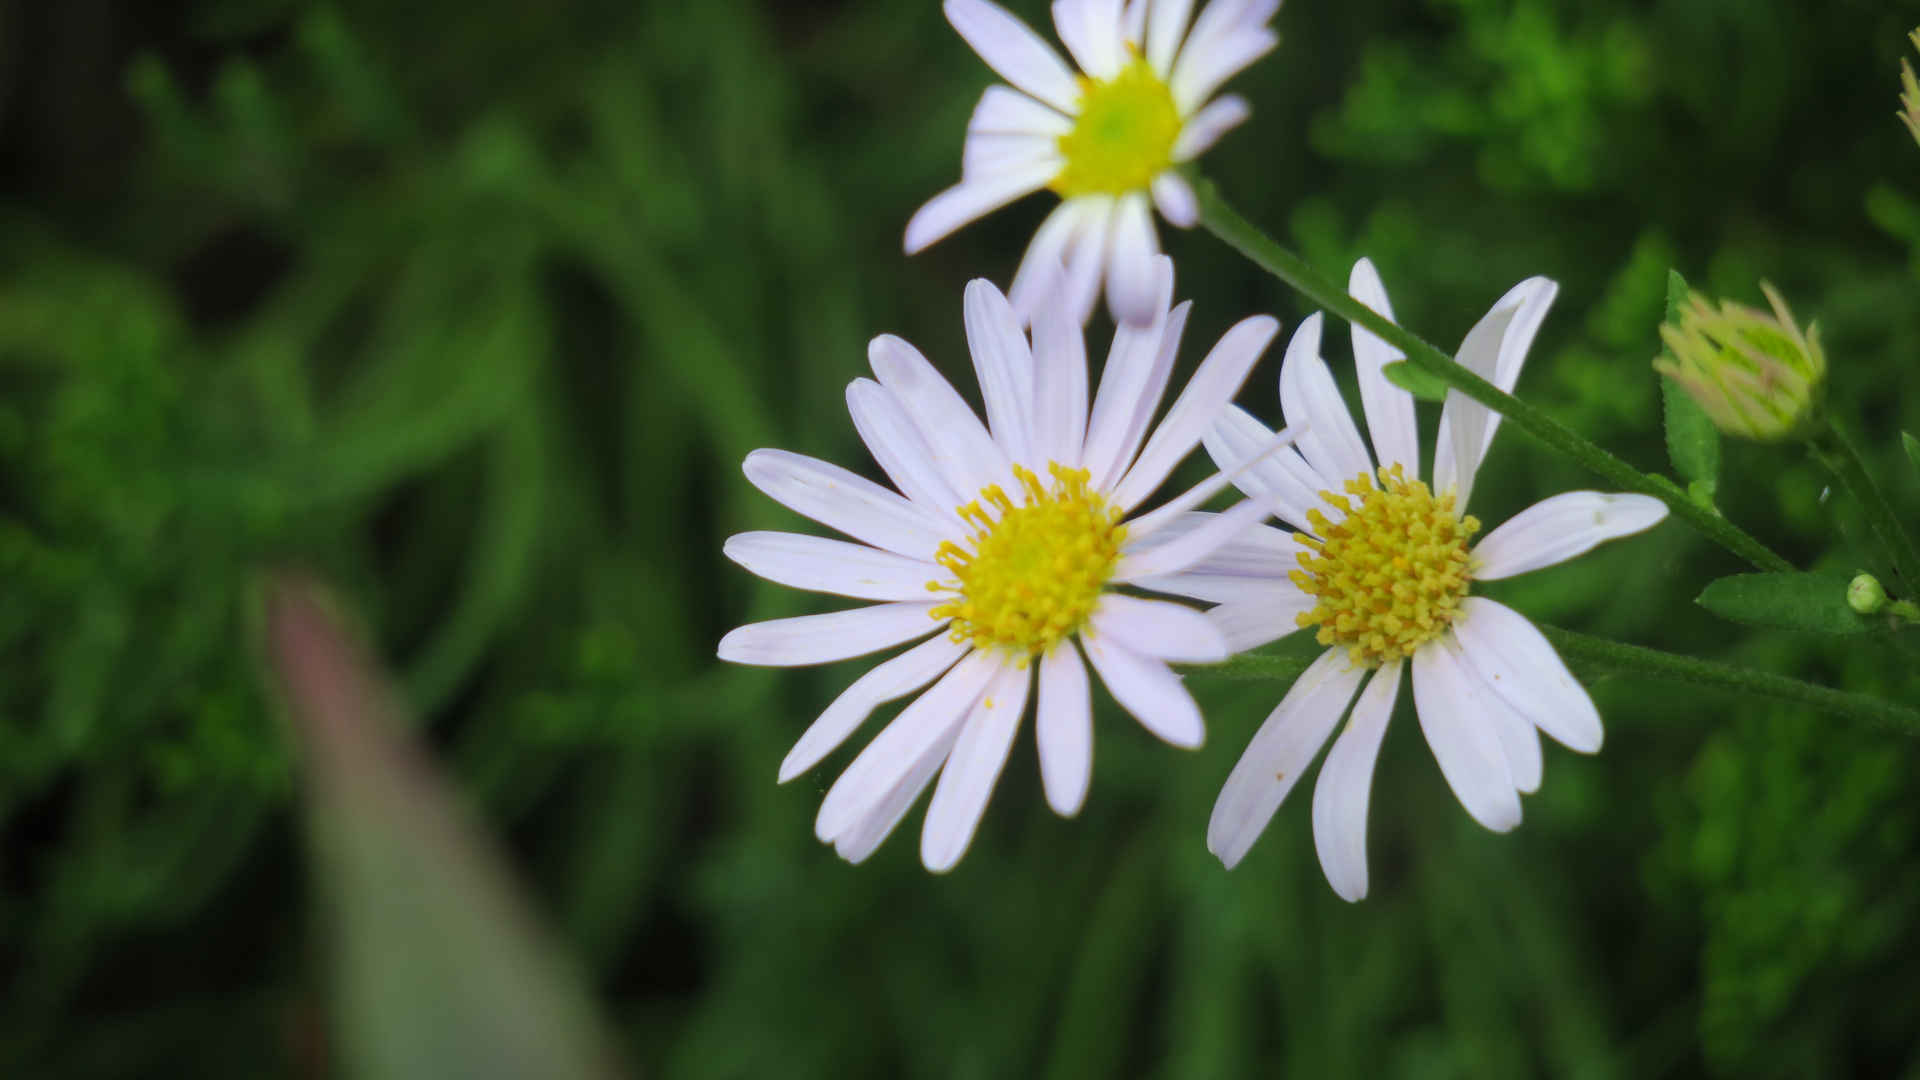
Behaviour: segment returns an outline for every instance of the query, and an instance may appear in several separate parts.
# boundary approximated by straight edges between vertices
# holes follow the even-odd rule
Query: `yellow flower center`
[[[1420,480],[1407,481],[1398,465],[1379,470],[1380,487],[1372,486],[1364,474],[1346,482],[1348,496],[1324,491],[1321,497],[1346,515],[1335,525],[1317,508],[1307,515],[1320,539],[1297,533],[1296,537],[1308,550],[1298,554],[1301,569],[1290,572],[1291,581],[1319,602],[1297,618],[1300,627],[1317,626],[1320,644],[1347,646],[1352,663],[1370,668],[1405,656],[1448,629],[1467,593],[1471,575],[1468,541],[1480,526],[1476,518],[1455,516],[1453,493],[1436,496]]]
[[[951,541],[942,544],[935,558],[955,579],[927,583],[930,591],[956,595],[932,611],[933,618],[951,621],[951,637],[979,648],[996,647],[1024,658],[1042,655],[1086,622],[1117,563],[1127,529],[1119,522],[1121,512],[1088,487],[1089,471],[1050,463],[1051,487],[1045,486],[1034,472],[1018,465],[1013,470],[1027,500],[1019,506],[997,485],[984,488],[979,499],[958,508],[958,514],[977,530],[968,540],[971,550]]]
[[[1050,186],[1066,198],[1092,194],[1121,194],[1146,189],[1154,178],[1171,164],[1172,149],[1183,125],[1169,88],[1145,60],[1136,58],[1110,80],[1081,79],[1081,106],[1072,131],[1058,138],[1066,165]]]

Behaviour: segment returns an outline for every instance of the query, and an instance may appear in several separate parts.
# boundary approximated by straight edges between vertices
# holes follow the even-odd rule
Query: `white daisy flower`
[[[1328,649],[1305,671],[1262,725],[1223,786],[1208,827],[1208,848],[1230,868],[1239,863],[1351,706],[1351,714],[1320,769],[1312,810],[1315,843],[1325,875],[1338,896],[1353,902],[1367,895],[1366,822],[1374,763],[1406,669],[1410,667],[1419,724],[1446,780],[1471,817],[1491,830],[1506,831],[1521,822],[1520,794],[1538,790],[1543,757],[1536,728],[1578,753],[1598,751],[1603,733],[1596,707],[1539,631],[1511,608],[1468,592],[1473,581],[1507,578],[1574,558],[1602,542],[1643,531],[1666,517],[1665,504],[1644,495],[1575,491],[1544,499],[1469,546],[1480,522],[1465,513],[1476,472],[1502,417],[1457,392],[1448,392],[1439,426],[1431,490],[1422,482],[1413,398],[1381,373],[1402,354],[1360,327],[1353,328],[1353,350],[1374,457],[1370,455],[1319,352],[1322,319],[1317,313],[1298,327],[1285,354],[1279,388],[1284,418],[1303,430],[1296,449],[1282,450],[1242,473],[1235,481],[1298,531],[1259,526],[1189,570],[1140,582],[1158,590],[1220,603],[1208,613],[1235,651],[1250,649],[1311,625]],[[1558,286],[1536,277],[1515,287],[1467,334],[1457,362],[1510,391]],[[1236,407],[1206,435],[1207,451],[1221,461],[1271,436],[1260,422]],[[1388,299],[1373,266],[1364,259],[1354,267],[1349,288],[1355,298],[1390,319]]]
[[[1223,335],[1149,438],[1149,425],[1163,397],[1190,305],[1172,307],[1172,262],[1155,259],[1156,316],[1145,326],[1118,329],[1089,416],[1087,359],[1081,329],[1057,303],[1040,312],[1030,343],[1005,297],[985,279],[969,283],[964,324],[986,407],[985,426],[923,356],[899,337],[881,336],[868,353],[877,380],[857,379],[848,389],[849,409],[862,439],[901,495],[824,462],[777,450],[755,450],[743,464],[748,479],[773,499],[859,543],[779,532],[745,532],[726,541],[727,556],[763,578],[799,588],[877,601],[873,606],[745,625],[727,634],[717,649],[721,660],[788,667],[835,661],[927,638],[858,678],[805,732],[780,767],[782,783],[811,767],[839,745],[881,704],[925,689],[859,754],[828,792],[817,815],[816,834],[851,862],[868,857],[938,774],[922,835],[922,862],[936,872],[955,866],[973,835],[1038,679],[1036,733],[1045,797],[1061,816],[1077,813],[1088,790],[1092,752],[1089,683],[1082,652],[1119,704],[1159,738],[1180,747],[1197,747],[1204,735],[1199,709],[1168,663],[1225,660],[1228,643],[1202,613],[1183,604],[1128,595],[1116,587],[1180,571],[1267,516],[1265,505],[1248,500],[1219,515],[1190,512],[1231,480],[1220,474],[1150,512],[1134,515],[1222,413],[1279,328],[1270,316],[1247,318]],[[1290,437],[1269,435],[1255,455],[1283,446]]]
[[[1199,217],[1195,193],[1175,167],[1193,160],[1251,112],[1240,96],[1211,97],[1224,82],[1277,45],[1278,36],[1267,24],[1281,0],[1215,0],[1189,22],[1193,0],[1055,0],[1051,11],[1060,38],[1080,70],[1078,74],[1031,27],[989,0],[945,0],[947,19],[983,60],[1010,84],[988,87],[973,114],[964,144],[962,180],[924,205],[907,225],[903,247],[912,255],[960,227],[1033,192],[1049,187],[1064,199],[1036,232],[1009,291],[1022,325],[1031,320],[1052,266],[1066,262],[1070,302],[1084,324],[1104,283],[1115,320],[1142,326],[1156,315],[1150,257],[1158,248],[1149,205],[1178,228],[1192,227]]]

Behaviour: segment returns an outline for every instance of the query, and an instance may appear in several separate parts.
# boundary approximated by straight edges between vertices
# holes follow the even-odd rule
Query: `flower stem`
[[[1641,472],[1533,406],[1505,393],[1415,334],[1382,317],[1324,278],[1300,257],[1274,241],[1224,202],[1211,182],[1197,178],[1201,223],[1206,229],[1319,306],[1370,331],[1404,353],[1407,359],[1468,397],[1493,410],[1542,443],[1569,456],[1620,489],[1649,495],[1664,502],[1673,514],[1715,542],[1763,570],[1784,571],[1795,569],[1788,561],[1714,511],[1694,501],[1683,489],[1666,477]]]
[[[1831,472],[1863,508],[1869,525],[1901,580],[1896,587],[1900,593],[1909,596],[1920,590],[1920,552],[1884,493],[1869,471],[1857,440],[1844,422],[1829,413],[1824,437],[1818,437],[1810,444],[1814,457]]]
[[[1617,642],[1541,624],[1539,628],[1565,660],[1574,666],[1640,677],[1712,687],[1803,705],[1829,715],[1866,721],[1906,735],[1920,737],[1920,710],[1863,694],[1845,692],[1782,676]]]

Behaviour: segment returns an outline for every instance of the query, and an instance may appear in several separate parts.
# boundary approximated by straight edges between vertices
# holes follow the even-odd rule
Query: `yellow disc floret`
[[[929,582],[929,590],[954,596],[933,610],[935,619],[951,620],[951,636],[980,648],[997,648],[1024,658],[1041,655],[1085,623],[1117,564],[1126,529],[1119,521],[1121,512],[1088,487],[1089,471],[1049,464],[1050,488],[1031,470],[1015,465],[1013,471],[1026,499],[1018,506],[998,485],[983,488],[980,499],[958,508],[958,514],[976,530],[967,542],[971,549],[950,541],[942,544],[935,559],[953,575],[953,580]]]
[[[1301,569],[1290,572],[1291,581],[1319,601],[1313,609],[1298,616],[1299,626],[1317,626],[1321,645],[1346,645],[1353,664],[1370,667],[1405,657],[1449,627],[1467,593],[1471,575],[1468,540],[1480,527],[1476,518],[1456,516],[1453,493],[1436,496],[1420,480],[1407,481],[1398,465],[1380,470],[1377,488],[1363,474],[1345,483],[1347,495],[1322,491],[1322,498],[1345,514],[1337,525],[1316,508],[1307,515],[1320,539],[1297,533],[1296,537],[1308,550],[1298,554]]]
[[[1171,164],[1173,147],[1183,124],[1170,90],[1145,60],[1136,58],[1109,80],[1081,79],[1081,104],[1073,129],[1058,140],[1066,165],[1050,186],[1064,197],[1098,194],[1120,194],[1147,189],[1154,178]]]

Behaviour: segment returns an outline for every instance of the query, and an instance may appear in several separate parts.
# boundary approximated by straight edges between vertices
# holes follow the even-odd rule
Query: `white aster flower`
[[[847,396],[855,427],[900,494],[824,462],[777,450],[757,450],[744,461],[747,478],[773,499],[859,543],[779,532],[747,532],[728,539],[725,554],[761,577],[793,587],[877,601],[873,606],[745,625],[727,634],[717,649],[721,660],[775,667],[826,663],[928,638],[859,677],[804,733],[780,767],[782,783],[809,768],[838,746],[881,704],[925,689],[852,762],[821,803],[815,833],[851,862],[867,858],[939,773],[922,834],[922,860],[931,871],[952,868],[968,846],[1013,741],[1038,672],[1036,733],[1044,792],[1058,814],[1077,813],[1088,790],[1092,752],[1089,683],[1081,651],[1118,702],[1156,736],[1179,747],[1197,747],[1204,735],[1199,709],[1167,662],[1216,662],[1228,656],[1227,642],[1203,614],[1183,604],[1128,595],[1115,587],[1182,570],[1267,516],[1266,506],[1250,500],[1216,516],[1191,509],[1228,485],[1221,474],[1150,512],[1133,516],[1216,421],[1279,328],[1269,316],[1246,318],[1221,338],[1149,438],[1191,304],[1171,308],[1172,262],[1155,259],[1156,318],[1117,331],[1089,416],[1087,359],[1081,329],[1058,304],[1040,311],[1030,343],[1005,297],[985,279],[969,283],[964,326],[987,412],[984,426],[950,384],[908,343],[890,335],[874,339],[868,352],[876,379],[852,382]],[[1256,456],[1288,441],[1270,434]]]
[[[1076,73],[1031,27],[989,0],[946,0],[949,22],[989,66],[1011,84],[988,87],[974,111],[964,144],[962,180],[921,207],[906,227],[904,250],[912,255],[964,225],[1041,188],[1054,189],[1064,200],[1037,230],[1009,291],[1022,325],[1030,321],[1055,264],[1066,262],[1070,303],[1084,324],[1105,280],[1109,305],[1117,320],[1142,326],[1156,315],[1149,257],[1158,250],[1149,204],[1177,227],[1191,227],[1199,218],[1195,193],[1175,167],[1193,160],[1250,113],[1247,101],[1235,95],[1211,98],[1221,84],[1277,45],[1278,37],[1267,24],[1281,0],[1214,0],[1189,24],[1193,0],[1055,0],[1051,8],[1056,29],[1082,74]]]
[[[1468,592],[1473,581],[1507,578],[1574,558],[1602,542],[1645,530],[1666,517],[1665,504],[1647,496],[1579,491],[1550,496],[1468,546],[1480,523],[1464,514],[1476,471],[1502,418],[1455,391],[1447,394],[1436,443],[1432,490],[1422,483],[1413,398],[1381,374],[1401,354],[1359,326],[1351,336],[1373,456],[1368,452],[1319,352],[1321,317],[1317,313],[1300,326],[1287,347],[1279,387],[1285,421],[1303,430],[1296,448],[1270,455],[1235,480],[1297,531],[1258,526],[1189,570],[1140,583],[1159,590],[1219,602],[1208,614],[1238,652],[1313,625],[1327,650],[1304,672],[1259,729],[1224,785],[1209,822],[1208,846],[1230,869],[1241,860],[1352,705],[1350,717],[1322,764],[1311,808],[1316,849],[1334,892],[1352,902],[1367,894],[1366,819],[1375,759],[1408,666],[1420,726],[1447,782],[1470,815],[1489,829],[1504,832],[1521,822],[1520,794],[1537,790],[1543,766],[1537,729],[1577,752],[1597,752],[1603,735],[1598,710],[1540,632],[1513,609]],[[1515,287],[1468,333],[1456,359],[1503,390],[1511,390],[1558,287],[1536,277]],[[1204,439],[1217,461],[1271,436],[1260,422],[1236,407]],[[1362,259],[1351,273],[1350,294],[1390,319],[1387,296],[1371,264]]]

